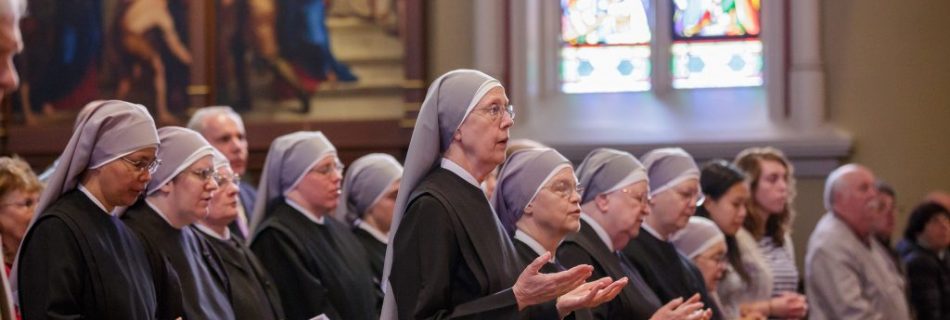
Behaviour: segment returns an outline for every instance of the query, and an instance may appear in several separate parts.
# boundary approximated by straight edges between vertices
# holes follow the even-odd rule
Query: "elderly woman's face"
[[[478,162],[477,165],[494,167],[503,162],[509,138],[509,129],[513,124],[513,118],[506,112],[509,101],[502,87],[495,87],[488,92],[475,106],[458,130],[461,137],[461,145],[466,155]]]
[[[24,234],[29,223],[34,215],[36,206],[39,198],[39,192],[29,192],[22,190],[12,190],[0,197],[0,231],[3,235],[12,237],[17,242],[12,244],[18,245]]]
[[[692,259],[696,266],[700,271],[702,273],[707,290],[715,291],[719,282],[723,277],[726,265],[725,258],[727,247],[725,242],[719,241]]]
[[[144,168],[144,164],[152,163],[156,158],[156,153],[157,149],[153,147],[141,149],[123,157],[112,161],[95,170],[99,172],[98,177],[102,193],[104,205],[109,206],[129,206],[135,203],[139,196],[143,194],[152,176],[148,169]]]
[[[226,225],[235,220],[238,214],[238,197],[239,189],[237,177],[228,165],[217,169],[219,185],[219,189],[213,194],[209,208],[209,212],[206,220],[215,225]]]
[[[647,181],[638,181],[613,192],[606,194],[608,208],[606,217],[609,222],[607,226],[603,226],[614,243],[616,248],[624,247],[630,239],[636,238],[640,231],[640,227],[645,217],[650,214],[650,206],[649,187]]]
[[[697,179],[689,179],[680,183],[673,187],[661,192],[654,197],[653,212],[656,216],[656,221],[662,225],[656,227],[672,231],[680,230],[686,226],[691,216],[695,213],[696,205],[701,196],[699,187],[699,183]]]
[[[530,215],[542,229],[555,234],[565,234],[577,232],[580,226],[580,208],[579,204],[580,198],[577,188],[577,184],[573,169],[569,168],[562,168],[540,190],[525,210],[525,216]]]
[[[212,156],[208,155],[196,161],[181,172],[167,184],[162,186],[162,190],[170,193],[177,212],[168,214],[176,214],[190,223],[206,218],[208,216],[209,208],[213,195],[219,187],[215,179],[216,174],[214,169]]]

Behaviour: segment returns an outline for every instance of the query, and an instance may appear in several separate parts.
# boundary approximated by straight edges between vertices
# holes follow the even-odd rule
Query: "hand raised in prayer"
[[[586,279],[592,274],[593,268],[589,265],[579,265],[565,271],[555,273],[545,274],[540,272],[541,267],[551,259],[551,252],[547,252],[530,263],[517,279],[512,289],[518,304],[519,310],[523,310],[526,307],[550,301],[567,293],[585,283]]]
[[[770,315],[776,317],[798,319],[805,317],[807,313],[807,302],[805,296],[795,292],[787,291],[782,293],[778,296],[769,300],[769,305]]]
[[[604,277],[595,281],[588,282],[557,298],[557,309],[562,319],[574,311],[581,309],[593,308],[611,300],[619,294],[623,288],[628,283],[628,279],[624,277],[616,281],[611,281],[610,277]]]
[[[699,294],[695,294],[684,302],[682,297],[672,300],[668,303],[660,308],[649,320],[709,320],[712,316],[712,311],[709,309],[702,309],[703,304],[700,300]]]

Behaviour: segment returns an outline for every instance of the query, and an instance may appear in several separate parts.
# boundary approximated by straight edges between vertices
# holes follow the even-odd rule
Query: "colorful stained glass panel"
[[[566,93],[612,92],[629,91],[645,91],[650,89],[650,49],[649,45],[652,36],[648,12],[650,0],[562,0],[561,33],[561,54],[560,75],[562,91]]]
[[[698,42],[692,43],[686,42],[673,44],[672,51],[672,64],[673,87],[678,89],[691,88],[741,87],[762,85],[763,81],[762,69],[763,63],[761,41],[754,40],[746,41],[728,41]]]
[[[761,5],[760,0],[673,0],[673,34],[675,39],[745,38],[759,36],[761,28],[760,14]]]

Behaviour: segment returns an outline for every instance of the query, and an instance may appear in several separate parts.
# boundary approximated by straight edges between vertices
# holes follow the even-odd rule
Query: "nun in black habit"
[[[145,251],[140,241],[115,214],[117,208],[132,205],[145,189],[160,161],[156,156],[159,140],[153,120],[144,107],[121,101],[96,101],[97,107],[84,107],[90,111],[81,115],[73,133],[40,199],[34,219],[24,237],[11,275],[14,291],[18,293],[20,310],[24,319],[62,318],[110,319],[146,319],[171,318],[172,314],[159,314],[159,303]]]
[[[297,132],[279,137],[271,144],[261,179],[252,227],[257,231],[251,242],[251,247],[275,281],[288,319],[310,319],[323,314],[331,319],[363,320],[377,319],[378,298],[366,253],[348,226],[334,219],[332,215],[339,202],[343,167],[338,158],[334,147],[321,132]]]
[[[277,290],[269,275],[249,248],[238,238],[234,236],[230,227],[235,219],[239,218],[239,203],[238,198],[240,183],[239,177],[231,168],[227,158],[216,150],[214,154],[214,162],[219,188],[212,197],[208,215],[192,225],[200,236],[208,242],[213,250],[220,257],[229,282],[230,300],[236,319],[241,320],[266,320],[285,319]]]
[[[594,277],[628,277],[630,282],[615,300],[592,310],[595,319],[703,319],[708,313],[697,312],[702,306],[697,295],[686,301],[681,299],[672,301],[663,306],[660,300],[641,275],[619,250],[638,234],[643,217],[649,214],[649,204],[647,174],[642,164],[629,153],[617,150],[603,148],[592,150],[578,168],[579,181],[584,187],[581,200],[582,206],[580,233],[569,235],[559,249],[558,256],[566,265],[587,264],[594,266]]]
[[[518,151],[511,154],[501,168],[492,198],[492,203],[506,231],[513,239],[514,245],[525,266],[547,252],[556,252],[558,246],[566,235],[576,233],[580,226],[579,186],[570,162],[556,151],[548,148],[532,148]],[[590,309],[615,298],[629,281],[625,276],[614,282],[608,277],[603,277],[580,286],[557,299],[557,314],[533,314],[530,319],[560,319],[568,316],[573,319],[593,319]],[[566,269],[553,256],[540,270],[545,273],[555,273]]]
[[[367,256],[374,275],[374,285],[379,289],[385,255],[395,202],[399,184],[403,171],[402,165],[391,155],[379,153],[374,153],[362,157],[353,162],[349,167],[344,178],[340,200],[340,204],[337,208],[336,216],[341,222],[353,224],[353,233],[367,251]],[[382,290],[378,294],[382,303]]]
[[[647,216],[642,226],[643,231],[623,249],[624,254],[633,264],[660,299],[664,301],[677,298],[683,298],[699,294],[704,305],[713,310],[712,319],[721,319],[721,313],[707,291],[701,273],[691,261],[680,253],[670,241],[672,235],[686,226],[696,207],[702,203],[703,194],[699,184],[700,171],[692,157],[681,148],[661,148],[649,152],[642,157],[649,179],[649,194],[652,199],[651,208],[652,213]]]
[[[440,319],[453,318],[516,319],[528,316],[533,308],[554,308],[554,299],[582,284],[590,274],[590,266],[582,266],[554,274],[539,273],[539,269],[550,257],[550,253],[541,256],[524,269],[510,240],[505,233],[480,186],[484,178],[503,161],[514,114],[503,88],[498,81],[481,72],[472,70],[456,70],[447,73],[434,81],[420,110],[407,153],[406,167],[398,193],[390,242],[387,252],[383,286],[385,295],[381,319]]]
[[[229,283],[220,259],[211,249],[209,243],[197,235],[189,225],[208,215],[208,207],[213,192],[218,189],[213,162],[213,147],[195,131],[179,127],[164,127],[158,130],[161,143],[158,154],[163,160],[163,166],[158,169],[148,185],[146,198],[138,201],[122,215],[122,221],[137,234],[144,245],[152,268],[159,271],[155,277],[158,294],[169,303],[180,302],[185,319],[235,319],[229,299],[230,292]],[[162,265],[169,266],[162,272]],[[178,282],[168,278],[177,277]]]

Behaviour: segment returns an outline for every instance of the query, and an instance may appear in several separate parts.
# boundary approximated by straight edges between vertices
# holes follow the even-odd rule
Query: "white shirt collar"
[[[224,229],[224,234],[222,235],[216,232],[210,228],[204,225],[199,223],[195,223],[194,226],[200,231],[219,240],[226,241],[230,240],[231,236],[230,234],[230,230],[227,228]]]
[[[85,187],[81,184],[78,184],[78,190],[80,191],[88,197],[96,206],[100,208],[103,212],[113,216],[115,215],[115,209],[111,212],[107,210],[106,209],[102,203]]]
[[[316,215],[311,212],[295,202],[293,200],[285,198],[285,202],[290,206],[298,211],[306,217],[311,221],[319,225],[325,225],[324,216],[316,217]]]
[[[598,236],[603,242],[611,252],[616,251],[608,234],[598,222],[587,214],[582,212],[580,218],[589,224]]]
[[[163,212],[153,204],[150,200],[150,199],[146,198],[145,203],[161,217],[168,225],[173,227],[174,229],[174,226],[168,219],[165,213]]]
[[[455,174],[471,184],[477,188],[480,188],[480,183],[467,171],[459,165],[452,161],[447,158],[441,158],[441,168],[449,171]]]
[[[357,223],[357,227],[365,231],[375,238],[378,241],[384,244],[388,244],[388,238],[386,234],[369,224],[361,220]]]
[[[663,241],[668,241],[668,237],[660,235],[656,230],[651,227],[645,222],[641,224],[641,229],[644,230],[652,235],[657,238]]]
[[[518,229],[515,233],[514,238],[524,243],[535,252],[539,257],[548,251],[538,242],[529,235],[525,233]],[[548,262],[555,263],[555,256],[553,251]]]

